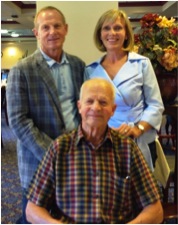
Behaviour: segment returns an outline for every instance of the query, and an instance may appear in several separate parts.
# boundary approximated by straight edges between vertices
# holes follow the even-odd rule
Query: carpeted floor
[[[21,189],[17,166],[16,147],[16,139],[14,135],[10,129],[9,126],[7,126],[4,115],[4,112],[2,112],[1,119],[1,135],[3,143],[3,147],[1,149],[1,224],[15,224],[17,220],[21,215]]]

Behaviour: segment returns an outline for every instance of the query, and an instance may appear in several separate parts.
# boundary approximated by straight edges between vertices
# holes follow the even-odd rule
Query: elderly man
[[[160,197],[157,185],[151,172],[140,150],[133,140],[127,137],[122,136],[107,126],[108,119],[113,115],[116,106],[114,102],[115,92],[110,82],[100,78],[95,78],[85,82],[82,86],[78,106],[82,119],[81,125],[76,129],[69,133],[58,137],[51,145],[36,173],[30,186],[27,196],[29,200],[27,206],[27,219],[33,223],[80,223],[84,224],[117,223],[160,223],[163,218],[163,213],[160,201]],[[47,209],[50,208],[50,204],[55,202],[58,208],[57,218],[54,218]]]

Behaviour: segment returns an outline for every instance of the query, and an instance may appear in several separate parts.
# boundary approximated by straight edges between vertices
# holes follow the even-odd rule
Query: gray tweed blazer
[[[40,51],[41,50],[36,50],[32,55],[18,62],[10,71],[8,78],[6,94],[7,98],[7,105],[8,117],[10,126],[17,137],[17,143],[18,165],[22,188],[27,188],[38,165],[53,139],[65,132],[65,128],[63,116],[61,110],[60,99],[59,101],[57,90],[50,71],[47,64]],[[76,105],[79,98],[80,88],[83,82],[84,71],[85,63],[80,59],[78,57],[66,54],[68,60],[70,64],[72,73],[72,77],[75,93]],[[80,119],[79,114],[78,117]]]

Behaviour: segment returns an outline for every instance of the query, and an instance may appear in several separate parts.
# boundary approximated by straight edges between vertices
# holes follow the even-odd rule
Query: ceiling
[[[155,13],[159,14],[168,18],[174,17],[177,21],[178,17],[178,2],[176,1],[119,1],[119,9],[121,9],[125,11],[129,17],[132,24],[132,26],[135,32],[140,28],[140,19],[147,13]]]
[[[36,41],[36,39],[33,34],[32,30],[33,26],[33,22],[36,11],[36,1],[1,1],[1,30],[3,29],[8,30],[8,33],[4,34],[1,33],[1,42],[17,41],[22,40],[27,40]],[[12,32],[13,33],[18,33],[20,37],[11,37]]]
[[[1,1],[1,29],[9,30],[7,34],[1,34],[1,42],[11,42],[31,40],[32,41],[36,41],[32,31],[33,26],[33,22],[36,11],[36,1]],[[178,5],[177,1],[119,1],[119,8],[125,11],[130,18],[133,27],[136,32],[140,25],[139,21],[142,16],[147,13],[159,13],[160,15],[164,15],[168,17],[173,17],[177,18],[177,13]],[[17,37],[11,37],[11,33],[17,33],[21,36]]]

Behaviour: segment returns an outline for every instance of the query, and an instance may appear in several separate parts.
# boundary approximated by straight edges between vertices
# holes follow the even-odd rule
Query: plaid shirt
[[[153,176],[141,152],[134,142],[129,138],[125,138],[109,128],[104,140],[98,148],[93,147],[85,138],[83,134],[80,125],[79,128],[67,134],[61,136],[53,142],[43,160],[30,186],[27,198],[34,203],[40,206],[47,208],[50,201],[55,198],[56,203],[62,214],[61,220],[65,223],[83,223],[87,224],[92,223],[126,223],[136,216],[143,208],[149,204],[154,202],[160,198],[158,188]]]

